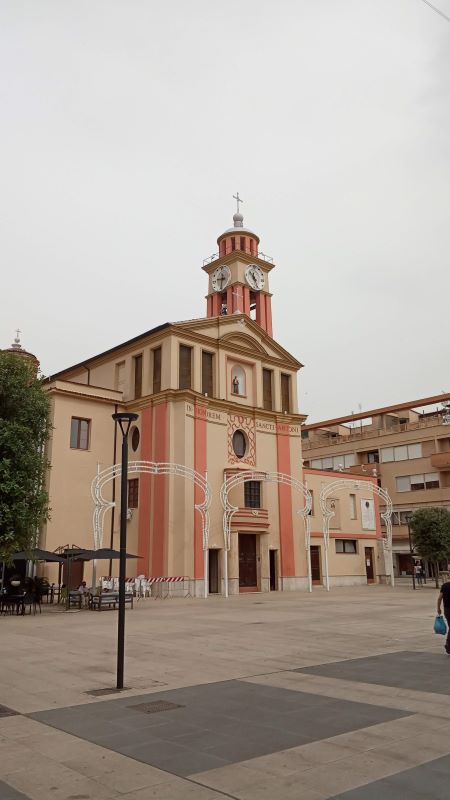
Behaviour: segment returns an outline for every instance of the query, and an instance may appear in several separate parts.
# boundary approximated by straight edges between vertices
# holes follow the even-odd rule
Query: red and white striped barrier
[[[167,597],[172,596],[170,589],[169,584],[184,584],[180,589],[185,591],[185,596],[191,596],[190,588],[190,578],[187,576],[170,576],[146,577],[142,575],[135,578],[127,578],[125,588],[127,593],[132,593],[139,598],[154,595],[151,591],[152,585],[160,585],[157,592],[154,597]],[[119,581],[117,577],[103,577],[101,580],[102,588],[118,590],[118,585]],[[164,583],[166,586],[166,591],[164,594]]]

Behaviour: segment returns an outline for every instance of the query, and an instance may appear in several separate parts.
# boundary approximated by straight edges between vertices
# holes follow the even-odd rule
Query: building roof
[[[86,366],[97,359],[113,353],[129,345],[139,341],[147,337],[160,332],[170,327],[173,323],[166,322],[132,338],[96,355],[89,357],[78,363],[51,375],[46,378],[45,382],[50,382],[69,372]]]
[[[330,427],[356,421],[404,410],[409,410],[450,400],[450,393],[442,393],[438,395],[427,397],[394,405],[374,409],[358,413],[321,421],[303,426],[303,430],[311,430]]]

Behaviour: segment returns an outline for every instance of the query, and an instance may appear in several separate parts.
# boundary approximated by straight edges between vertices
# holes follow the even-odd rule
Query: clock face
[[[225,266],[218,267],[212,274],[211,279],[211,283],[213,290],[217,292],[223,290],[228,284],[231,278],[231,273],[228,267],[224,265]]]
[[[257,290],[261,290],[264,286],[265,282],[265,278],[263,270],[259,266],[255,265],[251,265],[246,269],[245,275],[247,282],[252,289]]]

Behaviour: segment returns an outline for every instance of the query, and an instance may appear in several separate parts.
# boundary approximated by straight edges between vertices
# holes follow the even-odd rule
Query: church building
[[[207,286],[205,318],[163,324],[48,378],[45,385],[52,399],[53,432],[48,451],[51,518],[42,532],[41,546],[51,550],[63,545],[119,547],[120,477],[105,484],[100,491],[105,502],[112,504],[103,518],[99,540],[93,540],[91,481],[120,460],[121,433],[117,431],[111,415],[121,409],[139,414],[129,433],[129,458],[127,550],[140,555],[138,561],[127,561],[128,576],[184,576],[191,580],[192,594],[256,591],[307,589],[309,568],[305,542],[304,495],[298,485],[317,483],[314,533],[319,568],[313,583],[323,582],[323,547],[318,502],[319,488],[334,477],[329,473],[302,475],[302,425],[306,417],[298,411],[297,375],[302,365],[273,338],[271,279],[274,261],[260,251],[260,238],[245,226],[238,205],[231,227],[217,238],[218,252],[203,264]],[[379,557],[380,527],[376,513],[368,530],[363,530],[361,520],[347,513],[347,502],[341,499],[340,526],[331,536],[357,545],[331,547],[329,569],[334,583],[367,583],[365,551],[372,548],[374,581],[383,569],[376,566]],[[205,538],[205,490],[190,478],[200,475],[210,488],[209,529]],[[358,477],[358,494],[373,503],[370,481],[374,479]],[[109,574],[109,561],[97,563],[97,576]],[[224,500],[230,511],[228,537],[224,533]],[[89,583],[91,565],[79,565]],[[158,473],[142,469],[143,463],[157,465]]]

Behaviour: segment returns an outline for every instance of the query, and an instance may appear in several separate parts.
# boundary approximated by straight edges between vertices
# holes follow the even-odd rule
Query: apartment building
[[[407,519],[418,508],[429,506],[441,506],[450,508],[450,393],[429,397],[302,426],[302,446],[305,468],[375,477],[379,485],[388,491],[393,503],[393,541],[394,569],[397,576],[409,574],[411,567],[411,560]]]

